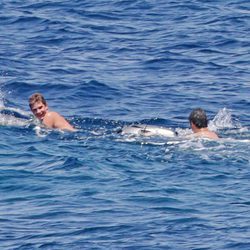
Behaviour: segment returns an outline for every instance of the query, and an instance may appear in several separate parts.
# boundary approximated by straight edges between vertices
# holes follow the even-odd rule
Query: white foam
[[[210,121],[208,126],[210,130],[215,131],[218,129],[231,128],[240,128],[241,126],[241,125],[238,121],[234,120],[233,120],[231,111],[229,109],[225,108],[222,109],[218,111],[218,112],[212,121]]]
[[[30,124],[31,120],[29,113],[21,110],[17,108],[10,108],[2,106],[0,108],[0,125],[5,126],[13,126],[22,127],[26,126]]]
[[[0,125],[5,126],[22,126],[20,127],[27,126],[29,123],[29,121],[24,119],[14,117],[10,115],[5,115],[1,114],[0,117]]]

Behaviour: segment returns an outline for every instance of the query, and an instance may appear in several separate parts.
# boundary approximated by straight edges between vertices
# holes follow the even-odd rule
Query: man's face
[[[36,117],[40,120],[44,120],[43,119],[46,114],[48,109],[47,105],[45,105],[41,102],[37,102],[36,104],[35,102],[31,108],[31,110]]]

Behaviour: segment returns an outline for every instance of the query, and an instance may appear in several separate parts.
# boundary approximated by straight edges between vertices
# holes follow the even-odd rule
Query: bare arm
[[[49,112],[47,116],[44,120],[43,123],[48,127],[58,129],[72,131],[76,131],[76,129],[72,126],[69,123],[66,119],[56,112]]]

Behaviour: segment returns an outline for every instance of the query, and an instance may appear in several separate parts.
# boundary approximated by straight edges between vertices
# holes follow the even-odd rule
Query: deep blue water
[[[189,1],[151,0],[33,1],[8,0],[0,2],[0,128],[1,132],[0,151],[0,249],[178,249],[182,250],[191,249],[250,249],[250,134],[249,130],[250,58],[250,2],[245,0]],[[216,131],[222,139],[218,141],[196,140],[177,138],[132,138],[116,134],[123,125],[134,123],[142,123],[166,126],[184,135],[189,134],[188,114],[196,107],[204,107],[210,120],[210,128]],[[79,130],[75,133],[65,133],[38,128],[30,119],[31,115],[28,105],[28,97],[35,92],[41,92],[48,101],[50,108],[62,114]]]

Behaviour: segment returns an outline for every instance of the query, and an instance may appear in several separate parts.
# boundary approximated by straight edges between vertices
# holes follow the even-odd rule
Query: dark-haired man
[[[189,120],[191,128],[194,133],[194,134],[196,137],[200,137],[212,139],[217,139],[219,138],[217,134],[214,132],[209,130],[208,127],[208,122],[206,114],[204,110],[200,108],[195,108],[191,113],[189,117]]]

